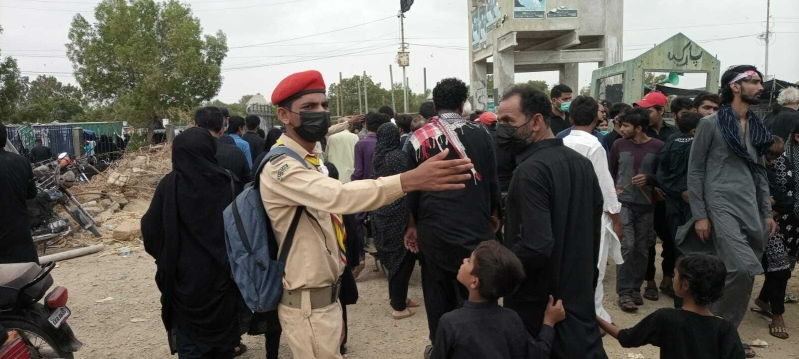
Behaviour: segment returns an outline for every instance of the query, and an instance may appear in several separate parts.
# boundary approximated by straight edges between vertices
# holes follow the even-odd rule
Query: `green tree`
[[[350,78],[346,78],[341,81],[341,87],[340,91],[338,83],[333,83],[329,86],[328,93],[331,114],[335,115],[339,114],[339,108],[338,100],[340,95],[343,99],[342,110],[341,114],[345,116],[356,114],[363,112],[377,111],[381,107],[385,105],[392,106],[395,112],[400,113],[404,112],[403,84],[399,83],[393,84],[391,90],[383,88],[381,83],[375,83],[370,76],[363,77],[363,76],[356,75]],[[432,91],[428,90],[427,94],[414,93],[409,83],[408,98],[408,112],[415,113]],[[394,96],[394,102],[395,106],[392,105],[391,95],[393,90]],[[364,81],[366,85],[366,95],[364,95]],[[359,86],[361,99],[359,105]],[[368,104],[368,108],[364,109]]]
[[[40,123],[56,121],[63,122],[68,122],[74,120],[75,116],[82,114],[84,110],[81,91],[76,87],[69,84],[65,85],[58,81],[55,77],[41,75],[29,84],[23,101],[19,109],[19,117],[23,122],[32,123]]]
[[[0,121],[7,122],[18,122],[17,110],[18,104],[24,95],[27,78],[21,76],[17,61],[11,57],[7,57],[4,61],[0,56],[0,87]],[[0,36],[3,31],[0,25]]]
[[[67,55],[73,63],[74,74],[88,100],[101,105],[111,104],[115,114],[128,120],[135,126],[153,128],[153,119],[166,118],[170,115],[186,111],[215,96],[221,87],[220,66],[227,53],[226,36],[219,30],[215,36],[203,35],[199,20],[193,16],[190,7],[175,0],[157,3],[152,0],[102,0],[95,9],[94,17],[98,21],[91,25],[80,13],[74,16],[70,29]]]
[[[651,72],[646,72],[644,76],[644,85],[646,86],[650,86],[650,87],[657,83],[659,83],[667,78],[667,74],[662,74],[655,76],[655,74]]]
[[[548,96],[549,96],[550,92],[549,86],[546,81],[540,80],[532,80],[528,81],[528,84],[533,85],[534,88],[544,93]]]
[[[580,89],[579,95],[589,97],[591,96],[590,86],[584,86],[584,87]]]

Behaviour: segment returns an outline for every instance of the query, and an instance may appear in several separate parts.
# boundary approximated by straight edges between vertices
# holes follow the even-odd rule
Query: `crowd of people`
[[[721,92],[670,99],[655,90],[633,104],[600,102],[557,84],[548,95],[525,83],[512,86],[502,94],[496,113],[469,110],[467,84],[456,78],[441,79],[417,115],[396,113],[389,106],[331,124],[324,80],[318,71],[295,73],[282,80],[271,95],[281,126],[262,131],[258,116],[231,116],[226,108],[204,107],[195,111],[195,126],[175,137],[172,150],[173,171],[162,180],[141,223],[145,249],[157,262],[156,282],[162,294],[162,317],[172,352],[183,358],[232,358],[245,352],[241,334],[265,334],[267,358],[276,358],[281,336],[296,358],[340,358],[347,350],[347,306],[357,302],[357,278],[365,263],[365,248],[373,245],[388,276],[388,312],[395,321],[410,317],[424,304],[430,344],[422,355],[437,358],[607,358],[601,338],[608,333],[626,347],[658,345],[664,358],[752,358],[755,352],[740,339],[737,329],[746,314],[757,274],[766,275],[753,309],[772,318],[768,333],[783,340],[789,337],[784,318],[787,283],[796,262],[799,237],[799,190],[792,174],[799,169],[799,89],[784,89],[778,99],[781,109],[764,122],[751,111],[763,91],[762,74],[750,65],[731,67],[721,78]],[[249,182],[258,189],[279,252],[288,241],[282,298],[275,311],[252,314],[231,274],[222,213]],[[618,329],[603,304],[603,281],[611,257],[616,266],[615,302],[623,312],[633,312],[664,294],[674,299],[674,308],[656,310],[631,329]],[[423,299],[408,298],[408,284],[418,262],[421,268]],[[656,238],[662,241],[661,283],[655,281]],[[16,186],[16,198],[25,199],[25,186]],[[25,179],[23,174],[3,182]],[[665,121],[670,111],[674,125]]]
[[[764,123],[750,109],[762,93],[761,75],[753,66],[737,66],[722,75],[722,93],[670,99],[655,90],[633,104],[599,102],[587,96],[572,97],[572,89],[559,84],[547,95],[526,84],[514,85],[503,94],[496,113],[468,110],[466,84],[452,77],[439,82],[417,115],[397,114],[388,106],[331,125],[323,79],[316,70],[294,74],[281,81],[271,97],[282,125],[259,137],[259,119],[229,116],[227,110],[209,106],[196,111],[196,127],[176,137],[173,149],[174,170],[159,186],[151,208],[142,221],[145,245],[158,264],[157,280],[163,294],[164,325],[176,337],[175,351],[183,357],[229,357],[247,351],[241,342],[243,305],[227,268],[221,211],[233,200],[224,185],[233,177],[237,192],[254,179],[279,247],[292,235],[296,237],[285,260],[284,293],[278,309],[253,318],[266,324],[267,358],[276,357],[281,335],[288,343],[295,357],[340,357],[347,351],[346,307],[357,302],[357,278],[365,263],[365,248],[373,245],[388,276],[389,311],[395,320],[411,317],[424,304],[430,341],[424,357],[604,358],[602,338],[608,332],[624,346],[660,345],[662,357],[738,358],[754,354],[736,332],[747,310],[756,274],[767,274],[755,308],[773,318],[768,331],[777,338],[789,338],[783,317],[787,282],[796,260],[798,195],[792,176],[799,128],[791,116],[799,103],[797,89],[786,89],[779,97],[783,110]],[[663,294],[674,298],[674,308],[657,310],[631,329],[618,329],[603,306],[603,280],[610,257],[616,265],[616,303],[622,311],[632,312]],[[423,301],[408,297],[408,282],[418,262],[421,267]],[[662,281],[655,283],[656,238],[662,240]],[[299,155],[305,163],[285,154],[269,155],[271,149],[281,146]],[[770,135],[790,126],[788,139]],[[210,200],[202,194],[214,189],[221,194]],[[674,126],[665,120],[670,111]]]

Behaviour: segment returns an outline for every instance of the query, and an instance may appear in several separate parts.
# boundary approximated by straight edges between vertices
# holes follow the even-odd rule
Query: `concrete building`
[[[471,84],[470,89],[475,111],[488,109],[488,97],[500,94],[514,83],[515,73],[550,71],[560,71],[560,83],[569,85],[576,93],[579,89],[578,63],[597,62],[601,68],[622,61],[623,15],[623,0],[467,0],[470,17],[469,25],[470,43]],[[487,89],[487,74],[493,74],[494,89]]]

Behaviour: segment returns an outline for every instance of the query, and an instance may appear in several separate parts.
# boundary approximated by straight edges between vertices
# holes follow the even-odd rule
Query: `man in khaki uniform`
[[[390,203],[412,191],[434,191],[460,189],[471,176],[468,171],[473,167],[468,159],[444,161],[447,151],[423,163],[417,169],[397,175],[373,180],[360,180],[344,184],[327,176],[327,170],[319,161],[320,152],[314,150],[314,144],[330,132],[345,129],[347,124],[331,129],[324,81],[320,73],[315,70],[290,75],[280,83],[272,94],[272,103],[278,106],[277,116],[287,129],[277,142],[277,146],[285,146],[305,158],[311,169],[287,155],[281,155],[270,159],[260,175],[260,188],[263,202],[274,230],[278,245],[282,245],[298,206],[304,206],[287,260],[283,282],[285,291],[277,312],[284,332],[295,358],[342,358],[339,350],[343,324],[342,311],[337,301],[338,280],[345,267],[344,255],[339,244],[346,236],[340,221],[340,215],[374,210]]]

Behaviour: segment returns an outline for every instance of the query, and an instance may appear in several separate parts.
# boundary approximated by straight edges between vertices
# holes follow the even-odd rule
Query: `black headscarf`
[[[272,127],[268,132],[266,136],[266,140],[264,146],[263,152],[267,152],[271,150],[271,149],[276,143],[279,138],[283,133],[282,130],[276,127]]]
[[[190,128],[175,138],[172,151],[173,170],[159,184],[149,210],[142,219],[142,232],[146,251],[156,259],[157,270],[156,281],[162,293],[162,319],[168,331],[174,324],[194,340],[211,346],[228,345],[237,338],[237,307],[240,294],[230,275],[224,235],[223,211],[231,202],[230,178],[226,171],[216,164],[216,141],[207,130],[200,128]]]
[[[379,127],[376,133],[377,137],[377,141],[373,158],[373,178],[383,177],[398,174],[404,172],[406,167],[406,162],[400,147],[401,144],[399,132],[397,126],[390,122],[384,124]]]
[[[283,133],[281,129],[274,127],[269,130],[267,134],[263,150],[257,157],[253,164],[252,169],[251,167],[253,177],[255,177],[259,174],[256,173],[259,166],[265,157]]]

